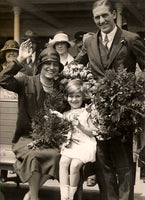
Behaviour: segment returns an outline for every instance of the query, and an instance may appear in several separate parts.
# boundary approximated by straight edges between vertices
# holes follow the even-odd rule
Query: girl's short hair
[[[83,85],[83,81],[79,79],[72,79],[74,80],[70,80],[67,84],[65,88],[65,93],[67,97],[70,93],[71,94],[78,92],[81,92],[84,96],[85,94],[85,89]]]

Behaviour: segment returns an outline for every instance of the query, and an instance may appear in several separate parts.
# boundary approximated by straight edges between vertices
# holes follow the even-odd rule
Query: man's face
[[[116,14],[115,10],[112,12],[110,11],[108,6],[104,5],[100,5],[102,6],[95,7],[93,10],[93,15],[94,21],[99,29],[103,32],[107,34],[111,32],[114,28],[115,27],[115,23],[114,21],[116,18]]]
[[[52,79],[53,79],[58,75],[59,71],[59,63],[58,62],[50,61],[45,62],[47,63],[43,63],[41,71],[41,76],[45,78]]]

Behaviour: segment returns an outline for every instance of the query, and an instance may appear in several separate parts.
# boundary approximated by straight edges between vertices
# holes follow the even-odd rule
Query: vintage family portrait
[[[145,200],[145,11],[145,2],[141,0],[31,0],[0,0],[0,133],[0,200],[7,200],[127,200]]]

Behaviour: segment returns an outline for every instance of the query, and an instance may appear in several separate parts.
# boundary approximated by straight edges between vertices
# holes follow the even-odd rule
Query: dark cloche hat
[[[63,64],[61,63],[60,62],[60,57],[56,50],[52,47],[50,46],[49,46],[43,50],[40,54],[38,60],[38,69],[40,70],[43,63],[48,63],[46,62],[51,61],[58,62],[59,64],[59,72],[61,72],[64,68]]]

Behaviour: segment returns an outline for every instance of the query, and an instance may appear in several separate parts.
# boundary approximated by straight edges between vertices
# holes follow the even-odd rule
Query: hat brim
[[[47,59],[45,60],[40,63],[39,62],[38,68],[39,68],[45,63],[50,62],[48,61],[52,61],[56,62],[56,60],[51,59]],[[63,64],[59,62],[59,73],[64,69],[64,65]]]
[[[54,39],[53,39],[48,43],[54,47],[56,44],[56,43],[63,42],[67,43],[69,46],[70,47],[71,47],[75,44],[71,41],[67,41],[63,40],[58,41],[57,39],[57,41]]]
[[[1,49],[0,53],[1,52],[12,50],[19,51],[19,49],[17,48],[12,48],[4,49],[5,48]]]

